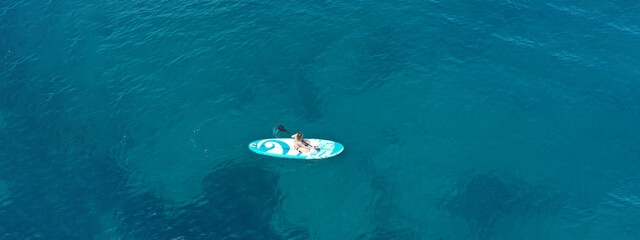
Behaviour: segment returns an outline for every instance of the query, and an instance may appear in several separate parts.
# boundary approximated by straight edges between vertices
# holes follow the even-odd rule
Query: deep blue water
[[[75,1],[0,0],[0,239],[542,239],[640,239],[640,1],[532,1],[516,0],[480,1],[202,1],[187,0]],[[310,137],[329,139],[344,143],[346,150],[340,156],[320,161],[285,160],[256,155],[247,149],[249,141],[272,137],[272,128],[279,124]]]

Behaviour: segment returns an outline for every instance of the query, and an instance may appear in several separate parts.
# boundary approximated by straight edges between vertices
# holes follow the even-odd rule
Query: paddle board
[[[254,152],[260,154],[274,157],[298,159],[320,159],[332,157],[338,155],[344,150],[344,146],[340,143],[328,140],[318,139],[309,139],[305,138],[304,140],[308,140],[312,146],[316,146],[320,148],[319,150],[315,150],[305,153],[297,151],[294,147],[294,139],[290,138],[273,138],[271,139],[263,139],[254,141],[249,144],[249,149]]]

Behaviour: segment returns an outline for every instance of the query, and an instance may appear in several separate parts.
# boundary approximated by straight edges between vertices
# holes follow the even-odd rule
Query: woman
[[[310,145],[310,141],[308,140],[302,140],[303,134],[300,132],[297,133],[292,135],[291,137],[294,138],[294,148],[298,151],[304,153],[311,152],[309,151],[315,150],[319,150],[319,148],[315,146]]]

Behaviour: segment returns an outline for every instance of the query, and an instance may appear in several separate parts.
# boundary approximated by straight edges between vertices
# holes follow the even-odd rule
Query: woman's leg
[[[308,144],[308,150],[310,151],[315,150],[319,150],[319,147],[311,145],[311,144],[310,140],[303,140],[304,142]]]
[[[300,146],[296,146],[295,149],[300,152],[305,153],[309,152],[310,151],[308,147]]]

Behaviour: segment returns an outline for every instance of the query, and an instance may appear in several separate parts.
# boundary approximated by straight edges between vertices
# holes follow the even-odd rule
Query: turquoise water
[[[16,1],[0,0],[0,239],[514,239],[640,239],[640,4],[633,1],[439,1],[148,1]],[[251,153],[246,145],[253,140],[273,137],[271,129],[280,123],[291,131],[303,131],[307,137],[329,139],[343,143],[347,149],[339,156],[318,162],[271,158]]]

